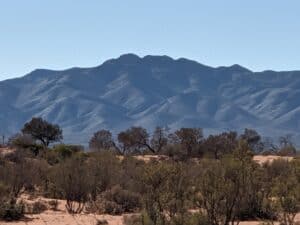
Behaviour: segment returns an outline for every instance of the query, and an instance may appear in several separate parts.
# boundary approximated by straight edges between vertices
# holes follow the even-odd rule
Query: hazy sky
[[[61,69],[75,66],[86,67],[98,65],[108,58],[116,58],[121,54],[130,52],[143,56],[148,54],[161,55],[168,55],[175,58],[182,57],[190,58],[211,66],[228,65],[238,63],[256,71],[268,69],[281,70],[287,70],[300,69],[300,0],[294,0],[159,0],[0,0],[0,80],[23,75],[36,68],[42,68]]]

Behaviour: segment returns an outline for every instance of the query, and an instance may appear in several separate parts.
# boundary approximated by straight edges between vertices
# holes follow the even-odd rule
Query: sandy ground
[[[260,164],[262,164],[266,162],[272,162],[273,160],[280,159],[284,159],[289,161],[293,159],[293,157],[287,157],[289,156],[283,157],[284,156],[266,155],[267,156],[261,155],[257,155],[253,157],[253,160]],[[146,162],[150,162],[151,160],[155,160],[162,161],[166,160],[170,157],[163,155],[139,155],[133,157],[139,160],[142,160]],[[6,156],[4,155],[6,155],[14,152],[15,150],[16,149],[6,148],[0,148],[0,155]],[[122,160],[124,159],[124,156],[118,156],[119,159]]]
[[[24,220],[16,222],[0,222],[1,225],[97,225],[97,221],[102,220],[106,220],[109,225],[124,225],[123,220],[123,216],[98,215],[85,214],[75,215],[71,215],[64,212],[59,212],[47,211],[43,213],[38,215],[33,215],[27,216]],[[251,221],[247,222],[240,222],[240,225],[258,225],[261,223],[257,221]],[[300,214],[298,214],[296,221],[300,221]]]
[[[281,156],[269,155],[265,156],[259,155],[257,155],[253,157],[253,160],[260,164],[266,163],[267,162],[271,162],[278,159],[283,159],[289,161],[293,160],[293,157],[285,156]]]
[[[65,201],[61,200],[58,200],[59,204],[58,205],[58,210],[56,211],[48,210],[40,214],[30,215],[26,215],[24,219],[20,221],[14,222],[1,222],[0,220],[0,225],[97,225],[97,222],[106,220],[109,225],[124,225],[123,220],[124,216],[130,216],[130,214],[126,214],[118,216],[106,215],[84,214],[85,213],[74,215],[68,214],[65,209]],[[47,202],[53,199],[39,198],[33,200],[29,200],[27,196],[23,197],[23,201],[28,202],[26,203],[31,203],[35,201],[40,201]],[[261,223],[257,221],[247,221],[243,222],[240,222],[240,225],[258,225]],[[300,222],[300,214],[298,214],[295,220]]]
[[[0,148],[0,155],[6,156],[5,155],[13,153],[15,150],[16,149],[6,148]]]
[[[123,225],[123,216],[102,215],[88,214],[77,214],[73,215],[66,212],[65,206],[66,202],[63,200],[58,200],[58,204],[57,211],[49,210],[45,211],[40,214],[25,214],[25,218],[20,221],[12,222],[6,222],[0,221],[0,225],[97,225],[98,220],[106,220],[109,225]],[[28,204],[38,201],[45,203],[52,200],[52,199],[41,198],[37,198],[33,200],[25,195],[21,197],[23,201]]]
[[[104,220],[102,219],[107,220],[109,225],[123,225],[122,216],[99,215],[82,214],[78,215],[71,215],[64,212],[59,212],[47,211],[41,214],[26,216],[26,218],[20,221],[16,222],[0,222],[1,225],[97,225],[97,221],[100,220]]]

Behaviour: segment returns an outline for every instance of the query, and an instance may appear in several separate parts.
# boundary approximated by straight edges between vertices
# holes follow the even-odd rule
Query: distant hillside
[[[23,77],[0,82],[0,132],[8,135],[17,132],[23,124],[33,116],[40,116],[52,122],[60,124],[63,129],[66,142],[81,143],[86,143],[94,131],[105,128],[112,130],[115,134],[119,131],[133,125],[140,125],[152,130],[156,125],[167,126],[171,129],[182,127],[203,127],[206,134],[228,130],[239,130],[246,127],[254,128],[266,136],[277,136],[289,133],[300,134],[300,71],[281,72],[267,71],[257,73],[237,65],[214,68],[183,58],[175,60],[167,56],[148,56],[141,58],[132,54],[127,54],[115,59],[109,60],[97,67],[91,68],[75,68],[59,71],[38,69]]]

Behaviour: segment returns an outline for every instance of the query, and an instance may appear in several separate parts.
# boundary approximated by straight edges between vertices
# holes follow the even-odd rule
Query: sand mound
[[[15,152],[15,149],[9,148],[0,148],[0,155],[4,156],[12,153]]]
[[[257,155],[253,157],[253,160],[260,164],[267,163],[267,162],[270,163],[275,160],[280,159],[286,160],[289,161],[293,160],[293,157],[286,156],[282,156],[268,155],[264,156],[260,155]]]

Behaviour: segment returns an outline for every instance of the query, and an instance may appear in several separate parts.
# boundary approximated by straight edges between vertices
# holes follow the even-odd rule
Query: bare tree
[[[247,127],[244,131],[244,133],[239,137],[242,139],[246,141],[251,149],[255,152],[260,152],[262,151],[264,147],[263,146],[263,142],[261,141],[261,137],[258,133],[258,132],[252,129],[247,129]]]
[[[290,134],[286,134],[286,135],[279,137],[279,143],[281,147],[293,146],[291,145],[293,145],[292,140],[292,135]]]
[[[5,146],[5,135],[4,134],[0,137],[2,137],[2,145]]]
[[[280,137],[279,140],[280,148],[278,150],[277,154],[284,156],[290,156],[295,155],[297,151],[292,142],[292,136],[291,134],[287,134],[287,135]]]
[[[150,144],[151,142],[151,147],[155,152],[156,153],[161,152],[162,148],[167,145],[168,141],[168,139],[166,133],[162,127],[156,127],[156,128],[151,139]]]

